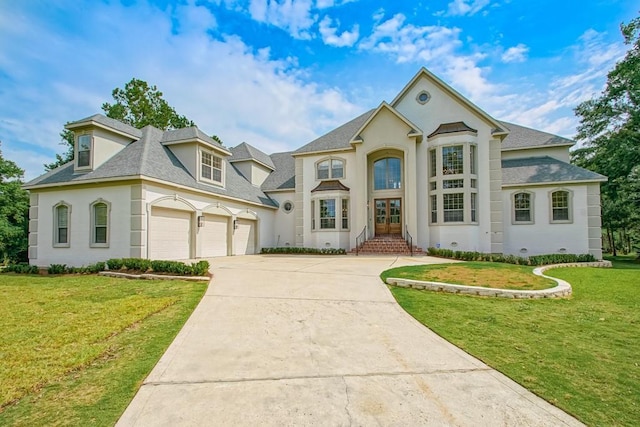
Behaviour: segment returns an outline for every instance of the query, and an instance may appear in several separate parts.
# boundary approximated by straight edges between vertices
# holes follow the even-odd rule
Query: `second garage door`
[[[234,231],[234,255],[247,255],[255,253],[255,228],[256,221],[252,220],[238,218],[236,221],[236,228]]]
[[[149,229],[149,258],[153,259],[174,260],[190,258],[191,234],[191,219],[192,215],[190,212],[173,209],[153,207],[151,211],[151,215]]]
[[[199,230],[202,235],[202,257],[208,257],[224,256],[228,255],[227,251],[228,243],[228,225],[229,217],[217,215],[205,214],[204,217],[204,227]]]

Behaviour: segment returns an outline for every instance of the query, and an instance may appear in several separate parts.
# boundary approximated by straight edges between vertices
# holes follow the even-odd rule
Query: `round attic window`
[[[284,212],[289,213],[293,210],[294,207],[292,202],[291,201],[287,201],[283,203],[282,208]]]
[[[422,91],[417,95],[416,100],[421,104],[425,104],[429,101],[431,97],[429,93],[425,91]]]

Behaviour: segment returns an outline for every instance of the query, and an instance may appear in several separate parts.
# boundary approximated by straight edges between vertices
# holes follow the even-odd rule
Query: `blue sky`
[[[386,100],[390,102],[423,65],[496,118],[572,137],[577,123],[572,108],[602,91],[607,72],[626,52],[618,26],[638,15],[637,1],[489,0],[380,1],[366,0],[279,0],[139,1],[23,0],[0,2],[0,142],[3,156],[18,163],[29,180],[43,172],[43,165],[64,150],[59,135],[65,123],[100,112],[102,103],[112,101],[111,91],[135,77],[157,85],[168,102],[207,133],[218,135],[228,147],[246,141],[268,153],[292,150]]]

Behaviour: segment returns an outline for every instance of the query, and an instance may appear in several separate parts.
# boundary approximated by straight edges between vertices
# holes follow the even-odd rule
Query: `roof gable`
[[[356,133],[375,110],[372,109],[350,121],[294,151],[292,155],[338,150],[345,150],[352,149],[350,142]]]
[[[472,112],[483,120],[491,127],[493,135],[499,136],[508,134],[508,130],[504,129],[502,124],[447,84],[425,68],[423,66],[419,71],[399,93],[390,104],[395,109],[399,103],[416,84],[422,79],[426,79],[438,87],[450,96],[455,99]]]
[[[233,156],[229,158],[229,162],[250,161],[255,161],[272,170],[275,170],[275,166],[273,162],[269,156],[263,152],[249,144],[245,142],[243,142],[235,147],[229,148]]]
[[[409,137],[423,136],[423,132],[414,124],[387,103],[383,101],[377,109],[370,114],[366,120],[354,134],[349,142],[352,143],[360,143],[363,141],[361,134],[373,121],[382,111],[388,111],[399,120],[403,122],[410,129],[407,135]]]
[[[94,114],[94,115],[75,121],[66,124],[64,128],[71,130],[88,126],[96,126],[123,135],[136,139],[140,138],[142,134],[140,130],[134,127],[122,122],[105,116],[101,114]]]

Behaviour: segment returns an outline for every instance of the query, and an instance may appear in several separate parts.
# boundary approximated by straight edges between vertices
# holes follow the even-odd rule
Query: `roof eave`
[[[340,148],[325,150],[296,153],[291,153],[292,157],[305,156],[323,154],[337,152],[353,151],[356,150],[352,147],[343,147],[345,148]]]
[[[65,129],[71,130],[79,128],[88,127],[97,127],[119,135],[131,138],[132,140],[136,140],[140,138],[140,135],[137,135],[116,129],[110,126],[105,125],[94,120],[89,120],[87,121],[75,122],[64,125]]]
[[[272,171],[275,171],[275,168],[264,163],[254,158],[247,158],[243,159],[235,159],[237,160],[229,159],[228,162],[230,163],[245,162],[249,161],[254,162]]]
[[[190,143],[203,144],[215,150],[230,156],[233,154],[224,148],[211,143],[200,138],[184,138],[186,139],[163,141],[160,143],[165,146],[175,145],[182,144]]]
[[[570,142],[566,143],[562,143],[549,145],[523,146],[525,147],[504,148],[501,148],[501,151],[515,151],[533,149],[542,149],[560,147],[570,147],[576,144],[574,143],[576,142]]]

